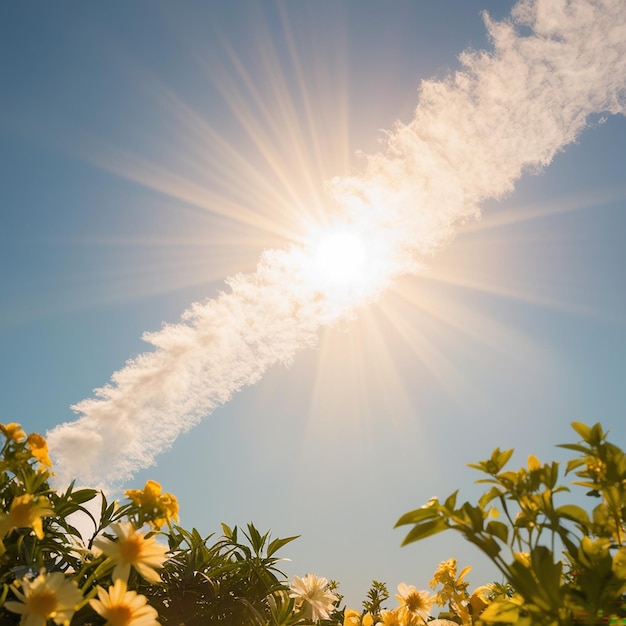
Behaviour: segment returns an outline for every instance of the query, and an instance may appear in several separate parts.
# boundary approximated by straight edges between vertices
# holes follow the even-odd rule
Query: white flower
[[[418,591],[414,586],[401,583],[398,586],[398,593],[395,598],[401,603],[401,608],[411,616],[417,617],[421,621],[426,622],[430,614],[431,608],[435,600],[434,596],[431,596],[428,591]]]
[[[302,609],[304,614],[305,619],[309,619],[314,621],[330,618],[330,613],[334,607],[333,604],[339,598],[328,589],[328,583],[327,579],[322,577],[318,578],[315,574],[308,574],[302,578],[295,576],[292,583],[290,597],[295,598],[297,607]]]

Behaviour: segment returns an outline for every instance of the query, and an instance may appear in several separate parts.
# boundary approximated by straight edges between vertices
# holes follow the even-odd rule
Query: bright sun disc
[[[316,230],[310,237],[308,245],[302,248],[300,261],[305,283],[316,293],[324,296],[326,303],[335,308],[334,312],[350,309],[376,297],[388,284],[393,273],[390,259],[389,246],[380,238],[371,238],[359,228],[348,224],[337,224],[328,228]]]
[[[366,261],[366,253],[365,246],[362,240],[356,233],[345,230],[334,230],[321,237],[315,249],[313,262],[315,271],[321,284],[330,287],[349,287],[360,281],[364,270]]]

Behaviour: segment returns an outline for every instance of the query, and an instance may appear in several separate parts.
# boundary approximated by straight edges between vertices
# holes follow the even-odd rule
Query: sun
[[[364,240],[356,233],[340,227],[323,234],[314,247],[313,260],[313,269],[320,284],[329,288],[339,288],[344,287],[348,288],[358,282],[362,277],[366,264],[366,250]]]
[[[376,297],[387,283],[387,267],[380,240],[374,240],[354,225],[341,223],[315,230],[302,249],[302,259],[305,281],[310,289],[337,310],[355,308]]]

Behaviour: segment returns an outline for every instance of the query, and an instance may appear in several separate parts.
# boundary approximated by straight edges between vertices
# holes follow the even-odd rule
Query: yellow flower
[[[361,622],[361,626],[373,626],[374,622],[374,619],[371,613],[367,612],[363,617]]]
[[[7,601],[3,604],[8,610],[22,615],[21,626],[45,626],[50,618],[58,625],[68,624],[82,599],[82,595],[74,581],[66,579],[65,575],[59,571],[48,574],[42,571],[32,582],[24,578],[20,582],[23,593],[13,589],[14,593],[20,601]]]
[[[23,441],[26,437],[26,435],[20,424],[16,423],[11,423],[7,424],[0,424],[0,432],[9,440],[17,442]]]
[[[11,504],[8,515],[4,516],[0,521],[0,538],[4,537],[15,528],[25,528],[29,527],[33,529],[38,539],[43,539],[44,535],[42,525],[42,517],[52,515],[53,511],[45,498],[41,497],[35,500],[33,495],[29,494],[25,494],[14,498]]]
[[[117,523],[110,526],[117,536],[116,542],[102,536],[94,540],[94,546],[105,554],[115,565],[112,575],[113,580],[121,579],[127,583],[131,566],[145,579],[151,582],[160,582],[160,575],[154,570],[161,568],[166,558],[167,547],[156,542],[155,536],[146,538],[144,534],[138,531],[129,523]]]
[[[353,609],[346,609],[344,613],[344,619],[343,626],[373,626],[374,622],[373,616],[369,612],[361,616],[360,612]]]
[[[406,585],[405,583],[398,584],[398,593],[396,597],[401,604],[400,608],[405,610],[412,617],[416,617],[420,621],[426,622],[430,613],[431,607],[435,600],[427,591],[419,591],[413,586]]]
[[[31,452],[32,456],[36,458],[41,464],[51,468],[52,462],[50,458],[46,441],[44,437],[36,433],[31,433],[27,439],[27,445]]]
[[[440,563],[430,583],[430,587],[433,588],[438,584],[445,585],[454,585],[456,578],[457,566],[457,562],[455,558],[452,558]]]
[[[457,577],[457,563],[456,559],[452,558],[440,563],[430,583],[431,589],[440,584],[442,588],[437,592],[435,599],[436,603],[441,606],[448,604],[450,608],[456,615],[461,620],[462,624],[467,625],[471,623],[471,616],[469,610],[469,595],[467,591],[468,583],[463,580],[466,575],[471,571],[471,567],[465,567]]]
[[[382,626],[405,626],[406,622],[403,617],[400,610],[398,609],[391,611],[383,611],[381,614]]]
[[[149,517],[149,523],[157,529],[166,524],[169,519],[178,520],[178,513],[179,509],[177,499],[170,493],[162,493],[162,486],[156,481],[148,480],[145,485],[143,490],[130,489],[125,492],[125,495],[141,508]]]
[[[89,601],[90,606],[102,617],[106,620],[105,626],[159,626],[157,621],[158,613],[154,608],[148,605],[146,597],[138,594],[134,591],[128,591],[126,583],[122,579],[117,579],[108,591],[98,585],[98,600],[93,599]]]

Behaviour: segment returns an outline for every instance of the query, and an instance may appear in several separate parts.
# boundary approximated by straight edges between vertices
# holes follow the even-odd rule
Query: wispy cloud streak
[[[395,126],[387,135],[385,151],[369,156],[363,172],[331,181],[331,193],[345,215],[368,238],[384,242],[388,249],[384,273],[362,300],[374,297],[398,274],[415,271],[421,261],[451,239],[459,222],[477,214],[482,201],[509,193],[522,173],[539,171],[580,134],[594,113],[623,113],[626,99],[626,14],[622,0],[528,0],[517,3],[509,20],[496,22],[484,17],[493,44],[490,51],[466,51],[460,56],[461,70],[443,80],[423,81],[413,121]],[[245,385],[254,384],[272,364],[290,361],[299,350],[315,344],[319,327],[351,314],[352,307],[329,301],[306,279],[303,261],[307,251],[297,247],[264,253],[256,272],[227,280],[227,290],[215,299],[192,305],[178,322],[144,337],[155,349],[139,356],[113,375],[111,383],[72,408],[81,414],[76,421],[60,425],[47,434],[59,476],[107,486],[119,485],[139,469],[152,465],[156,456]]]

